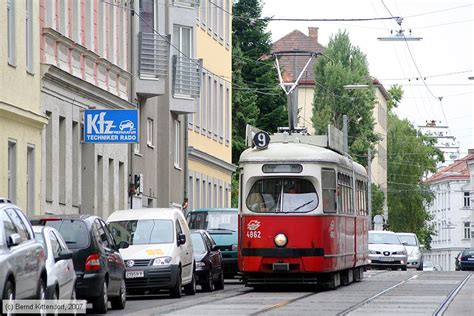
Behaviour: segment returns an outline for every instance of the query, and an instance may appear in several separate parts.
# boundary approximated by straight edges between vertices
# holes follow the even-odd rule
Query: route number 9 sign
[[[253,138],[253,144],[259,149],[266,149],[268,146],[270,142],[270,137],[268,133],[263,131],[260,131],[256,133]]]

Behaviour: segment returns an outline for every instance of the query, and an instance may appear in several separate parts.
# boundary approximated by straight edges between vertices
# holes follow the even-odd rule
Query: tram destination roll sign
[[[138,110],[84,110],[84,143],[138,143],[139,140],[138,135],[139,125],[138,114]]]

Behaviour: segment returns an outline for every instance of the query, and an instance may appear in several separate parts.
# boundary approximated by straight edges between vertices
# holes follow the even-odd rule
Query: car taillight
[[[85,269],[87,271],[92,271],[99,270],[100,268],[100,256],[97,254],[93,254],[89,256],[88,256],[87,260],[86,258]]]

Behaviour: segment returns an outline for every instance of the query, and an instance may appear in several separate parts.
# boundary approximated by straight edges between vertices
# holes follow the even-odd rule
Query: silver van
[[[408,257],[407,268],[415,268],[420,271],[423,270],[423,255],[421,249],[420,244],[415,233],[397,233],[400,240],[405,247],[407,251]]]

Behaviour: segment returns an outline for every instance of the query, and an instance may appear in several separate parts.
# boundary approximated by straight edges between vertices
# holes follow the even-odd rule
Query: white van
[[[120,249],[126,267],[125,278],[127,292],[133,294],[142,294],[146,291],[155,292],[162,289],[169,290],[172,297],[182,297],[182,286],[186,295],[195,295],[196,287],[194,274],[195,268],[193,249],[188,226],[181,210],[172,208],[142,209],[121,210],[113,213],[107,219],[108,226],[117,244],[124,242],[128,243],[129,247],[125,249]]]

